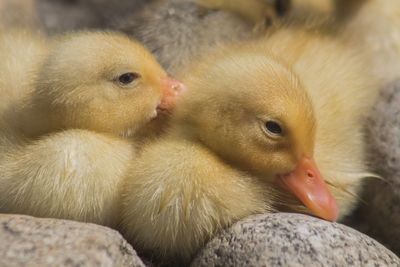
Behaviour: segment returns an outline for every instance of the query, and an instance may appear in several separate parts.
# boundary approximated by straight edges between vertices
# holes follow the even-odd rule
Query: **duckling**
[[[116,220],[116,208],[120,192],[122,174],[137,151],[126,137],[133,135],[156,117],[157,113],[171,110],[182,84],[168,77],[149,52],[137,43],[120,34],[108,32],[83,32],[71,34],[51,40],[46,40],[27,31],[14,31],[0,36],[0,50],[2,61],[0,65],[1,79],[0,94],[3,101],[0,112],[1,133],[0,172],[0,212],[29,214],[35,216],[71,219],[98,223],[111,226]]]
[[[26,62],[31,61],[35,63],[17,69],[18,64],[10,65],[6,63],[2,65],[1,73],[7,73],[2,78],[1,95],[13,95],[13,99],[7,99],[8,106],[1,115],[6,118],[10,118],[9,123],[16,130],[31,138],[40,136],[51,132],[73,128],[84,129],[123,136],[132,135],[137,129],[157,116],[157,109],[167,110],[173,106],[174,98],[182,87],[180,83],[166,76],[164,71],[149,52],[139,44],[120,34],[99,32],[82,32],[64,36],[54,40],[52,45],[38,41],[24,31],[4,35],[2,41],[5,47],[2,51],[2,57],[5,61],[16,62]],[[32,46],[35,51],[23,50]]]
[[[356,44],[361,48],[366,50],[372,55],[373,63],[373,75],[379,77],[384,80],[386,84],[398,78],[400,74],[400,1],[375,0],[363,1],[359,0],[364,3],[354,12],[346,17],[344,24],[343,35],[351,42]]]
[[[322,21],[333,26],[337,30],[332,34],[338,38],[345,39],[349,42],[362,48],[372,55],[373,64],[371,65],[374,70],[371,74],[383,79],[387,84],[398,77],[400,72],[400,1],[374,0],[292,0],[291,6],[287,15],[284,19],[285,23],[289,23],[301,27],[309,27],[310,21],[313,25],[314,21]],[[215,0],[195,0],[201,4],[216,8],[230,10],[246,18],[249,14],[256,13],[270,6],[267,0],[240,1]],[[254,20],[250,20],[254,24],[261,20],[253,15]],[[254,6],[260,6],[258,9]]]
[[[341,42],[315,32],[289,27],[278,31],[265,38],[241,45],[226,48],[204,59],[191,68],[185,81],[188,89],[178,101],[168,133],[157,141],[147,145],[128,171],[124,188],[120,229],[126,238],[137,248],[165,258],[176,259],[186,264],[209,238],[225,227],[251,214],[287,210],[310,213],[331,221],[340,219],[350,212],[355,201],[354,196],[364,178],[370,175],[364,159],[364,146],[362,130],[364,115],[373,103],[377,88],[375,81],[371,81],[361,52],[346,46]]]

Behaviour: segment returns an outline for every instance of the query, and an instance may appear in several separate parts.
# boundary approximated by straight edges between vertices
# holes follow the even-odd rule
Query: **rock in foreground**
[[[276,214],[254,216],[240,221],[208,243],[193,262],[191,267],[208,266],[400,266],[400,260],[396,255],[374,240],[363,234],[343,225],[329,222],[305,215],[297,214],[280,213]]]
[[[8,215],[0,214],[0,266],[115,266],[132,266],[143,267],[145,266],[132,248],[122,237],[118,232],[98,225],[64,220],[37,218],[20,215]]]

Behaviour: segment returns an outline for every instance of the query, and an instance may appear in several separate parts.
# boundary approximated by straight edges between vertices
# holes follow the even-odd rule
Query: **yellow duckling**
[[[334,35],[338,38],[342,38],[366,51],[371,55],[373,72],[371,74],[381,79],[386,83],[390,82],[399,77],[400,69],[400,1],[376,0],[292,0],[290,6],[290,10],[285,21],[293,25],[297,25],[300,27],[308,27],[310,22],[314,20],[325,21],[325,23],[333,25],[337,30]],[[239,1],[223,0],[194,0],[201,5],[212,8],[226,9],[236,13],[256,24],[262,22],[265,18],[263,11],[271,7],[271,2],[266,0]]]
[[[1,52],[3,60],[14,64],[3,63],[1,71],[4,75],[1,80],[0,94],[9,97],[12,93],[12,99],[7,99],[8,108],[2,112],[3,117],[13,118],[9,123],[28,137],[36,137],[50,132],[72,128],[85,129],[125,136],[130,135],[147,122],[156,117],[157,109],[168,109],[171,105],[175,95],[181,88],[181,84],[167,77],[164,71],[149,52],[139,44],[120,34],[99,32],[84,32],[63,36],[53,42],[50,47],[39,38],[32,38],[30,34],[23,31],[4,35],[0,42],[7,45]],[[29,62],[33,62],[24,66],[19,66],[18,62]]]
[[[313,32],[287,28],[280,30],[267,38],[224,50],[208,57],[192,69],[186,81],[188,89],[182,96],[173,115],[172,125],[167,135],[144,148],[140,158],[135,161],[128,173],[123,198],[121,231],[135,247],[163,257],[177,259],[187,263],[212,235],[239,219],[254,213],[288,210],[311,213],[333,222],[350,211],[361,180],[369,174],[364,159],[364,145],[361,130],[365,113],[371,106],[376,94],[376,83],[370,81],[363,58],[357,51],[346,47],[341,43]]]
[[[133,159],[135,152],[130,141],[121,137],[132,135],[157,115],[157,111],[169,110],[173,107],[176,95],[183,85],[168,77],[149,52],[137,43],[120,34],[99,32],[81,32],[60,37],[54,40],[46,40],[36,34],[25,31],[15,31],[0,35],[0,52],[2,60],[0,64],[0,95],[2,99],[0,114],[1,129],[0,146],[0,212],[27,214],[37,216],[62,218],[93,222],[112,226],[116,220],[116,209],[120,192],[120,180],[125,169]]]

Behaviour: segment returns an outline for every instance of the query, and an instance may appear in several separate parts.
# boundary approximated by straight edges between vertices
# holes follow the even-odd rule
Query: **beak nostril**
[[[314,177],[314,173],[311,171],[307,171],[307,175],[309,178],[313,178]]]

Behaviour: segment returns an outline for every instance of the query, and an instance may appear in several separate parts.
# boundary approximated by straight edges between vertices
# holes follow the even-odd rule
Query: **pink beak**
[[[168,111],[172,110],[175,106],[177,98],[182,92],[186,90],[186,86],[182,83],[178,81],[168,77],[162,79],[163,92],[163,96],[160,104],[158,105],[157,110],[160,111]]]
[[[318,216],[329,221],[336,221],[338,218],[339,211],[336,200],[329,191],[323,178],[318,169],[314,160],[303,156],[299,161],[295,169],[290,173],[282,175],[278,175],[277,180],[278,184],[293,194],[307,207],[311,210]]]

